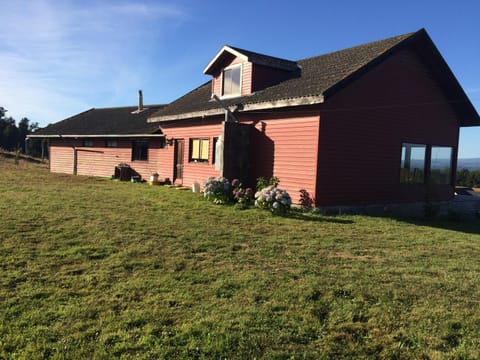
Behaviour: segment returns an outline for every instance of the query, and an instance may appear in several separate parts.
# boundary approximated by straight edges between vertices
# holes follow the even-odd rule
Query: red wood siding
[[[415,54],[407,50],[403,50],[377,66],[326,101],[321,113],[319,160],[317,199],[319,205],[341,205],[394,203],[425,200],[425,188],[421,186],[400,185],[399,180],[401,149],[402,142],[421,143],[457,147],[459,126],[458,121],[438,86],[432,78],[428,70],[418,59]],[[442,200],[451,198],[453,190],[451,186],[436,187],[436,200]]]
[[[248,95],[252,93],[252,63],[248,62],[243,62],[242,67],[241,73],[242,79],[241,94],[244,95]]]
[[[168,149],[160,147],[161,143],[161,139],[149,139],[148,161],[132,161],[132,140],[118,140],[118,147],[105,147],[105,139],[94,139],[94,147],[82,147],[82,140],[56,139],[50,141],[50,169],[52,172],[73,174],[75,153],[77,157],[77,175],[83,175],[109,177],[114,174],[115,166],[121,163],[126,163],[145,180],[148,180],[151,174],[157,172],[163,177],[160,171],[161,159],[164,153],[168,153]]]
[[[318,147],[319,121],[318,111],[311,109],[307,115],[293,111],[286,111],[280,115],[263,116],[254,120],[256,124],[251,143],[251,182],[254,186],[257,178],[261,176],[268,178],[274,175],[280,179],[279,187],[288,191],[295,203],[299,201],[299,189],[306,189],[312,198],[316,198],[316,182]]]
[[[290,72],[256,64],[253,64],[253,66],[251,78],[252,78],[251,91],[253,92],[261,90],[287,79],[287,78],[293,74]]]
[[[222,78],[221,73],[218,75],[213,77],[212,84],[212,93],[215,94],[220,97],[221,95],[222,97]]]
[[[315,198],[318,149],[319,117],[317,110],[310,110],[308,115],[292,111],[281,115],[255,116],[240,113],[240,122],[249,124],[256,123],[255,128],[251,135],[251,161],[250,186],[255,186],[257,178],[261,176],[268,178],[275,175],[281,180],[280,187],[288,191],[294,202],[298,203],[301,188],[306,189],[313,199]],[[183,184],[189,186],[196,181],[202,184],[211,176],[218,177],[221,173],[215,169],[212,163],[213,150],[213,138],[221,135],[223,117],[219,117],[214,120],[194,120],[186,122],[165,123],[162,127],[167,138],[185,139],[185,153],[183,175]],[[208,163],[188,163],[190,138],[208,138],[210,142],[210,154]],[[161,157],[161,173],[168,172],[166,158]],[[173,160],[171,160],[170,173],[173,178]]]
[[[219,117],[211,120],[202,120],[198,119],[186,122],[179,122],[162,124],[162,128],[167,138],[184,139],[185,143],[183,177],[183,185],[190,186],[195,182],[202,184],[211,176],[216,177],[220,176],[220,172],[216,170],[212,162],[214,149],[213,148],[213,138],[221,135],[222,131],[222,123],[223,117]],[[208,163],[201,163],[189,162],[190,144],[189,140],[195,138],[209,138],[209,158]],[[168,174],[169,179],[173,179],[174,160],[173,153],[173,146],[168,146],[172,149],[171,153],[162,153],[160,158],[161,162],[160,169],[160,174]]]
[[[74,156],[74,147],[80,145],[79,141],[67,140],[50,140],[49,153],[49,161],[50,171],[54,173],[60,173],[73,174],[74,168],[73,164]]]

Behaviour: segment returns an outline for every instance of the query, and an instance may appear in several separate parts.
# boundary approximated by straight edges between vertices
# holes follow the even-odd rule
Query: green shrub
[[[272,176],[274,177],[270,177],[268,181],[263,177],[261,177],[257,178],[257,184],[256,188],[257,192],[260,191],[265,188],[270,186],[273,187],[277,187],[280,182],[279,178]]]

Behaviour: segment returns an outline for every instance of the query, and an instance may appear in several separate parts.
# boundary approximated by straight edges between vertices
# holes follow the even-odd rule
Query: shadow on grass
[[[456,219],[452,219],[448,217],[441,217],[433,219],[410,218],[400,217],[389,217],[396,220],[419,226],[427,226],[431,227],[438,228],[460,232],[474,234],[480,234],[480,219],[476,218],[468,217],[463,217]]]
[[[363,214],[365,216],[372,218],[376,218],[391,219],[397,221],[419,226],[424,226],[473,234],[480,234],[480,218],[467,215],[458,215],[452,216],[446,215],[442,216],[438,216],[431,218],[400,215],[387,214],[383,215]]]
[[[320,222],[324,223],[326,222],[340,224],[352,224],[355,222],[352,220],[342,219],[335,216],[330,216],[322,215],[307,213],[299,211],[289,211],[284,217],[303,221],[316,222]]]

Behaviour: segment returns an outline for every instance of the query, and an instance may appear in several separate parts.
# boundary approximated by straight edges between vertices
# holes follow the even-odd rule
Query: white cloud
[[[138,88],[142,80],[148,76],[149,68],[141,66],[152,53],[152,48],[158,45],[168,31],[188,20],[188,16],[178,7],[145,1],[139,3],[117,2],[61,2],[53,0],[38,0],[34,1],[14,1],[3,4],[0,20],[4,27],[0,34],[0,105],[9,110],[9,115],[17,119],[26,116],[44,125],[83,110],[88,103],[101,107],[110,99],[122,98],[121,94],[128,85]],[[98,95],[104,97],[101,101],[97,99]]]

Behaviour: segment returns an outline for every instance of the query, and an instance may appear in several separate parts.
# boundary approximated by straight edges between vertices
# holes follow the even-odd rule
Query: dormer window
[[[233,98],[241,96],[248,96],[284,81],[292,78],[292,75],[299,74],[300,68],[296,62],[269,56],[229,46],[224,46],[209,63],[204,70],[204,74],[212,75],[211,93],[223,98]]]
[[[241,95],[241,64],[223,69],[223,73],[222,96],[230,96]]]

